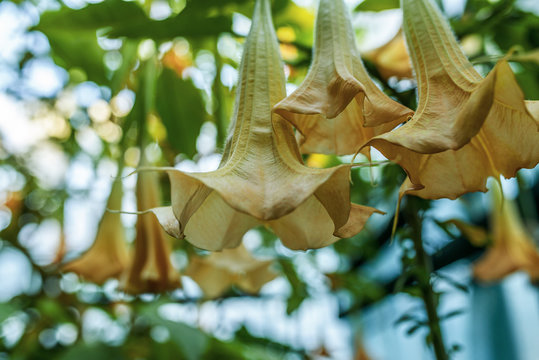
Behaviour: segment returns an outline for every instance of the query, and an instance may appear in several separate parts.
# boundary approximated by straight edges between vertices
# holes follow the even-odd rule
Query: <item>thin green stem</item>
[[[432,267],[430,259],[423,246],[422,237],[422,218],[420,214],[420,210],[417,204],[417,200],[413,198],[408,198],[408,222],[412,229],[412,239],[414,244],[415,256],[415,261],[417,268],[417,279],[423,302],[425,306],[432,343],[435,355],[437,360],[447,360],[448,358],[444,343],[439,319],[437,311],[437,300],[430,281],[430,275],[432,271]]]
[[[226,134],[226,127],[225,125],[226,121],[224,113],[223,104],[224,99],[222,93],[221,76],[222,60],[218,50],[218,40],[216,40],[214,44],[214,51],[213,51],[215,59],[216,72],[212,87],[213,101],[213,114],[215,123],[217,130],[217,144],[218,148],[222,147],[224,143]]]

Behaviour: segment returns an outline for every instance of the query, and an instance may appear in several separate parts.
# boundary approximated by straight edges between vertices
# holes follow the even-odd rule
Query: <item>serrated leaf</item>
[[[190,80],[184,80],[178,77],[175,72],[169,69],[165,68],[162,72],[157,81],[156,94],[156,108],[167,131],[167,138],[171,146],[176,150],[191,157],[196,153],[196,140],[206,116],[204,105],[200,90],[197,89]]]
[[[399,8],[399,0],[365,0],[356,7],[354,11],[368,11],[377,12],[385,10]]]

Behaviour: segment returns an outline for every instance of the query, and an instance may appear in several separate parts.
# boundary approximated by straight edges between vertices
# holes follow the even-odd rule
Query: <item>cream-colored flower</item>
[[[376,67],[381,76],[385,79],[388,79],[394,76],[401,79],[406,78],[408,79],[413,77],[412,72],[411,60],[406,48],[406,43],[401,29],[389,42],[375,49],[362,53],[363,58],[372,62]]]
[[[539,252],[531,237],[526,231],[514,202],[506,198],[502,199],[501,191],[495,186],[491,191],[493,195],[491,223],[492,235],[492,245],[480,259],[474,265],[473,273],[475,278],[482,281],[492,281],[499,280],[508,275],[516,271],[524,271],[528,273],[531,279],[535,281],[539,280]]]
[[[226,249],[220,252],[216,252],[204,257],[196,256],[192,257],[186,270],[185,274],[193,279],[201,288],[206,296],[210,298],[218,297],[224,293],[233,285],[248,293],[257,294],[263,285],[277,277],[277,273],[271,269],[272,260],[258,260],[252,256],[244,246],[241,245],[234,249]]]
[[[177,288],[181,285],[178,271],[174,269],[170,261],[171,247],[170,239],[164,232],[156,218],[150,214],[141,214],[138,219],[136,229],[135,247],[133,256],[122,286],[126,292],[135,293],[161,292]],[[138,209],[147,209],[157,207],[160,198],[157,174],[153,172],[140,172],[138,176],[136,188],[137,204]],[[159,213],[160,209],[155,211]]]
[[[428,0],[402,0],[404,18],[403,26],[418,83],[418,108],[412,119],[396,130],[377,136],[367,143],[381,151],[386,157],[402,166],[409,176],[401,188],[401,195],[409,193],[430,199],[455,198],[467,192],[486,191],[486,181],[489,176],[499,178],[501,174],[507,178],[513,177],[519,168],[533,168],[539,161],[539,107],[538,102],[524,102],[524,96],[515,79],[507,62],[502,59],[484,80],[477,72],[460,48],[447,22],[436,7]]]
[[[82,256],[64,265],[61,269],[66,272],[74,272],[86,280],[99,284],[104,283],[108,278],[117,277],[126,269],[128,261],[128,252],[124,230],[119,213],[113,213],[106,211],[103,216],[99,225],[94,243]],[[116,179],[113,184],[111,192],[107,204],[107,209],[120,209],[122,198],[122,183],[120,179]]]
[[[384,94],[369,77],[360,58],[347,8],[343,0],[320,0],[316,23],[313,62],[307,76],[298,89],[275,106],[274,111],[290,121],[301,133],[300,141],[302,153],[321,153],[341,155],[355,153],[363,144],[374,136],[388,131],[411,117],[413,111],[394,101]],[[363,154],[370,156],[367,148]]]
[[[246,40],[240,70],[234,113],[221,164],[218,170],[204,173],[186,173],[173,168],[165,168],[171,181],[171,210],[163,210],[158,216],[162,225],[170,234],[187,240],[198,247],[209,250],[218,250],[237,247],[246,231],[260,224],[270,227],[281,239],[284,245],[292,249],[307,249],[324,247],[343,237],[349,237],[358,233],[375,209],[350,203],[349,165],[325,169],[312,169],[303,165],[292,127],[288,122],[271,112],[272,106],[285,97],[285,82],[282,63],[279,57],[278,45],[271,18],[269,0],[257,0],[250,32]]]

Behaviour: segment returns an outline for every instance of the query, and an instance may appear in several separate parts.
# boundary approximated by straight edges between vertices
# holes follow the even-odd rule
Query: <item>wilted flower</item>
[[[271,269],[272,260],[258,260],[252,256],[244,246],[241,245],[234,249],[226,249],[221,252],[216,252],[204,257],[196,256],[191,258],[185,274],[193,279],[201,288],[206,296],[210,298],[214,298],[220,296],[233,285],[248,293],[256,294],[263,285],[277,277],[277,273]]]
[[[276,105],[274,111],[290,121],[301,133],[300,143],[302,152],[311,153],[324,153],[340,155],[355,153],[361,145],[374,136],[388,131],[411,117],[412,111],[391,99],[382,92],[370,78],[363,65],[357,49],[349,15],[343,0],[320,0],[316,22],[314,51],[312,65],[305,79],[297,90]],[[368,150],[363,152],[369,157]]]
[[[378,136],[367,143],[381,151],[386,157],[402,166],[409,176],[401,188],[401,194],[408,193],[431,199],[446,197],[455,198],[467,192],[486,191],[486,181],[488,177],[513,177],[519,168],[533,168],[539,161],[539,124],[532,114],[539,118],[537,102],[525,102],[524,97],[506,61],[501,60],[484,80],[467,59],[457,43],[447,22],[436,7],[428,0],[402,0],[404,16],[403,26],[418,83],[419,98],[417,111],[411,120],[396,130]]]
[[[165,234],[158,221],[153,215],[143,214],[139,216],[137,223],[134,254],[122,286],[126,292],[133,293],[162,292],[180,287],[180,277],[178,271],[174,269],[170,261],[171,249],[170,238]],[[138,176],[136,188],[137,204],[138,209],[156,208],[159,202],[159,187],[156,173],[150,172],[140,172]]]
[[[99,284],[112,277],[117,277],[126,269],[128,261],[128,251],[125,239],[124,229],[121,220],[121,215],[118,213],[113,213],[106,211],[103,216],[99,225],[94,243],[82,256],[66,264],[62,268],[63,271],[76,273],[86,280]],[[107,204],[107,209],[117,209],[121,208],[122,196],[122,183],[120,179],[116,179],[113,184],[111,192]]]
[[[272,106],[285,97],[285,83],[282,63],[279,57],[278,46],[271,19],[269,0],[260,0],[256,2],[251,29],[246,41],[240,71],[234,114],[220,167],[215,171],[204,173],[186,173],[173,168],[165,168],[170,178],[172,211],[160,214],[160,222],[170,234],[180,238],[184,237],[194,245],[207,250],[216,250],[237,247],[246,231],[260,224],[269,225],[286,246],[293,249],[319,248],[330,244],[342,237],[349,237],[359,232],[375,209],[350,203],[349,166],[343,166],[326,169],[312,169],[303,165],[291,125],[271,111]]]
[[[514,202],[508,198],[502,199],[502,192],[495,186],[491,191],[493,195],[491,223],[492,233],[492,245],[480,259],[475,263],[473,271],[475,278],[482,281],[492,281],[499,280],[508,275],[516,271],[524,271],[528,273],[531,279],[535,281],[539,280],[539,253],[531,237],[526,231]]]

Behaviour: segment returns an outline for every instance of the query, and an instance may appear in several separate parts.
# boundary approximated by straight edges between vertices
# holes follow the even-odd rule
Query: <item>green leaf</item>
[[[307,285],[298,275],[293,264],[289,260],[285,259],[280,259],[279,262],[285,275],[291,286],[292,292],[289,297],[287,303],[287,314],[289,315],[299,308],[301,304],[308,296]]]
[[[56,11],[46,12],[42,15],[39,23],[34,29],[46,32],[51,30],[76,31],[95,31],[98,29],[108,27],[120,27],[123,25],[131,23],[137,23],[148,19],[143,10],[134,2],[129,2],[118,0],[108,0],[97,4],[91,4],[81,9],[75,10],[65,7]]]
[[[167,137],[170,144],[174,149],[191,157],[196,153],[196,140],[206,116],[204,104],[200,91],[193,85],[192,81],[179,78],[173,70],[165,68],[162,72],[157,81],[156,96],[156,108],[167,131]]]
[[[134,41],[125,41],[122,47],[121,51],[122,59],[122,63],[120,67],[114,72],[110,82],[110,86],[112,94],[116,94],[124,87],[127,82],[132,70],[136,63],[137,59],[137,54],[138,42]]]
[[[117,0],[107,0],[97,4],[91,4],[79,10],[75,10],[65,7],[57,11],[47,12],[42,15],[40,23],[32,29],[41,31],[47,34],[53,31],[61,31],[73,37],[73,32],[82,32],[91,31],[95,35],[96,30],[103,29],[102,34],[110,37],[149,38],[157,40],[167,40],[180,36],[193,38],[207,36],[212,36],[231,30],[232,22],[231,15],[217,15],[209,16],[209,10],[215,7],[213,1],[209,3],[209,7],[203,6],[198,2],[191,2],[176,16],[163,20],[151,20],[136,2]]]
[[[399,8],[399,0],[365,0],[356,7],[354,11],[368,11],[377,12],[385,10]]]
[[[0,303],[0,324],[8,318],[15,312],[18,310],[18,309],[19,308],[12,304],[8,303]]]
[[[72,33],[57,30],[49,31],[42,30],[48,38],[51,48],[51,56],[56,64],[68,70],[73,68],[77,68],[84,71],[88,80],[104,85],[108,84],[107,73],[103,60],[105,51],[99,47],[95,33],[89,32],[79,32],[75,37]]]
[[[158,312],[159,306],[166,304],[162,302],[155,303],[152,303],[142,309],[141,308],[141,313],[148,322],[150,324],[154,326],[163,326],[168,329],[171,340],[181,352],[186,360],[197,360],[201,358],[207,350],[210,343],[210,337],[200,330],[179,322],[170,321],[159,316]]]
[[[119,348],[115,347],[110,347],[99,343],[91,344],[79,343],[65,350],[61,355],[57,357],[60,360],[93,360],[97,359],[102,360],[120,360],[127,359],[121,352]]]

